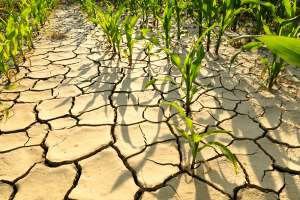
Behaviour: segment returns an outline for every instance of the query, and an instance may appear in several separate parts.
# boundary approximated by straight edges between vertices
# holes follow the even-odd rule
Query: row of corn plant
[[[205,55],[204,49],[203,38],[208,34],[207,38],[210,38],[209,34],[218,23],[219,31],[215,33],[218,35],[218,39],[215,53],[218,53],[222,37],[226,29],[231,25],[237,23],[237,17],[248,10],[237,5],[240,1],[227,0],[213,1],[203,1],[189,1],[190,4],[182,6],[177,3],[185,1],[170,1],[166,1],[166,6],[163,10],[163,14],[160,18],[159,13],[155,13],[155,18],[161,22],[164,32],[157,31],[159,37],[154,37],[146,38],[148,32],[154,32],[149,29],[139,30],[144,34],[135,38],[139,40],[147,39],[145,45],[149,60],[150,62],[151,50],[154,44],[166,52],[167,56],[171,59],[171,63],[180,70],[184,84],[177,83],[169,78],[161,79],[153,79],[147,83],[144,89],[158,81],[169,81],[172,85],[176,85],[185,93],[185,100],[177,100],[180,106],[173,102],[171,103],[166,102],[161,104],[168,104],[172,107],[176,108],[185,121],[190,133],[188,133],[175,124],[170,124],[178,130],[182,137],[188,140],[192,153],[191,174],[194,175],[195,165],[199,162],[207,162],[204,160],[197,160],[197,156],[205,147],[212,146],[219,148],[227,158],[233,163],[236,173],[237,171],[237,163],[235,158],[228,148],[220,143],[212,141],[205,144],[201,142],[202,139],[211,135],[221,133],[228,133],[233,131],[227,130],[219,130],[209,131],[205,133],[196,133],[193,125],[191,107],[193,97],[197,92],[199,88],[194,82],[198,75],[201,68],[201,62]],[[259,47],[264,44],[268,46],[274,55],[278,56],[280,65],[281,59],[300,67],[300,41],[295,38],[299,30],[294,23],[298,20],[298,17],[294,16],[295,10],[290,10],[296,6],[290,6],[285,2],[286,13],[291,12],[290,16],[286,19],[275,17],[276,11],[276,7],[261,5],[267,9],[271,9],[270,13],[274,13],[274,17],[278,24],[279,30],[274,32],[267,28],[266,22],[262,21],[263,28],[270,36],[245,36],[248,37],[254,37],[261,42],[252,42],[243,47],[242,51],[247,50],[251,50]],[[188,10],[189,6],[194,4],[195,12],[193,9],[193,14],[199,27],[199,38],[195,44],[193,44],[182,66],[181,58],[176,54],[171,52],[170,44],[172,37],[170,33],[172,22],[172,13],[176,15],[174,18],[177,24],[177,37],[180,38],[180,22],[179,18],[180,14],[184,9]],[[141,14],[133,17],[130,22],[130,15],[125,19],[125,30],[129,54],[132,54],[132,50],[134,42],[132,38],[133,28]],[[202,25],[203,15],[207,21]],[[251,4],[249,12],[258,13],[250,10],[254,8]],[[161,39],[165,44],[161,45],[158,39]],[[266,70],[272,71],[272,67],[268,66]],[[275,60],[274,68],[279,66]],[[188,15],[191,11],[185,11]],[[231,60],[233,62],[237,55]],[[274,42],[278,40],[283,42]],[[117,24],[121,27],[124,25]],[[132,61],[132,57],[128,60]],[[286,37],[278,36],[285,35]],[[275,70],[274,74],[278,73]],[[253,5],[255,2],[251,2]]]
[[[201,68],[201,62],[205,55],[203,44],[201,42],[205,34],[213,28],[216,24],[205,31],[199,39],[195,44],[195,47],[193,43],[188,54],[184,61],[184,68],[181,67],[181,58],[177,54],[173,53],[169,53],[170,55],[172,64],[177,67],[180,71],[185,84],[185,86],[167,78],[159,80],[157,79],[153,79],[146,84],[145,89],[157,81],[169,81],[173,85],[177,85],[184,92],[186,96],[186,102],[177,101],[185,107],[185,113],[182,108],[173,102],[172,103],[166,102],[160,104],[167,104],[177,109],[179,113],[184,119],[189,130],[191,135],[188,134],[185,130],[181,129],[178,125],[170,124],[176,128],[184,139],[188,140],[192,153],[191,174],[195,176],[195,165],[199,162],[205,162],[208,164],[206,160],[197,160],[197,156],[203,149],[207,147],[212,146],[219,148],[227,158],[233,163],[236,174],[237,172],[237,163],[234,156],[229,149],[222,144],[218,142],[211,141],[205,144],[200,143],[202,139],[211,135],[221,133],[228,133],[233,131],[221,130],[217,130],[209,131],[205,133],[195,132],[193,126],[191,110],[191,105],[194,94],[199,90],[199,86],[193,84],[198,75]],[[202,146],[199,145],[202,144]]]
[[[163,12],[161,17],[159,11],[153,11],[154,20],[159,20],[162,25],[163,31],[157,31],[158,37],[152,36],[145,44],[146,53],[150,62],[151,51],[153,44],[158,46],[165,51],[168,59],[169,59],[172,47],[170,46],[173,36],[171,36],[172,18],[172,14],[176,23],[177,31],[177,39],[186,32],[181,31],[181,27],[185,19],[181,17],[183,12],[189,13],[188,9],[191,4],[194,8],[193,15],[195,22],[199,27],[199,35],[214,23],[218,23],[218,30],[211,29],[207,32],[206,46],[206,50],[209,51],[212,36],[217,34],[217,41],[215,49],[215,53],[218,55],[223,36],[228,27],[236,25],[238,16],[242,16],[245,11],[253,15],[257,22],[254,28],[256,33],[261,33],[261,26],[267,35],[276,35],[296,38],[299,33],[299,29],[297,26],[300,20],[300,15],[296,16],[297,10],[297,4],[296,0],[292,3],[287,0],[280,1],[270,0],[267,2],[261,2],[258,0],[202,0],[198,1],[192,0],[182,1],[184,0],[167,0],[164,9],[160,8]],[[262,58],[261,60],[266,64],[261,76],[263,78],[268,71],[269,77],[262,85],[261,89],[268,87],[270,90],[283,69],[288,66],[283,59],[278,57],[274,52],[272,61]],[[111,13],[111,19],[116,16],[116,23],[114,27],[122,27],[115,29],[117,34],[111,33],[115,37],[121,38],[121,31],[125,24],[127,28],[125,30],[129,55],[129,63],[132,63],[132,51],[135,40],[132,38],[133,24],[129,25],[130,14],[126,19],[124,24],[119,24],[119,19],[121,15],[118,11],[113,17]],[[270,27],[270,16],[266,17],[261,14],[264,12],[270,13],[276,26]],[[141,1],[139,5],[144,5],[146,10],[150,10],[155,7]],[[143,29],[142,32],[154,32],[150,29]],[[137,38],[139,40],[146,39],[144,35]],[[159,45],[159,38],[163,41],[164,45]],[[158,2],[155,0],[151,0],[152,4]],[[119,44],[120,40],[116,39],[116,44]],[[241,50],[242,51],[247,50],[247,46]],[[102,27],[105,34],[107,29]],[[121,4],[119,8],[124,9]],[[205,18],[205,23],[203,24],[203,18]],[[114,44],[110,45],[115,49]],[[143,10],[142,14],[147,12]],[[252,44],[249,44],[252,50]],[[109,29],[114,31],[114,28]],[[109,34],[107,34],[109,39]]]
[[[10,63],[13,64],[17,72],[20,72],[19,64],[22,59],[25,61],[26,51],[23,51],[23,45],[26,45],[30,52],[30,49],[34,48],[33,44],[33,40],[34,34],[33,35],[34,28],[36,33],[38,33],[40,29],[45,23],[52,11],[57,2],[56,0],[33,0],[29,1],[25,0],[21,0],[17,2],[13,0],[7,0],[5,6],[0,9],[3,18],[0,17],[0,70],[8,80],[9,85],[12,75],[16,76],[16,72],[10,68]],[[5,115],[5,123],[9,116],[9,111],[0,101],[0,108]],[[13,89],[17,87],[17,85],[10,85],[0,90],[0,91]]]
[[[12,63],[14,65],[17,72],[20,72],[19,64],[22,59],[25,61],[26,51],[23,51],[23,46],[24,44],[28,47],[29,51],[34,48],[33,43],[34,30],[37,34],[41,27],[45,25],[45,23],[52,11],[51,9],[56,5],[56,0],[23,0],[17,4],[18,6],[18,10],[15,6],[15,2],[11,0],[8,0],[5,7],[0,10],[5,13],[6,18],[1,18],[0,16],[2,33],[0,33],[0,40],[2,44],[0,44],[0,70],[7,78],[9,83],[10,81],[11,74],[15,74],[14,70],[9,69],[9,63]]]

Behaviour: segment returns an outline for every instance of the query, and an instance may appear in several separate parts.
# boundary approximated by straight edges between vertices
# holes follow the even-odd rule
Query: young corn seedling
[[[148,56],[148,61],[150,64],[151,55],[152,57],[151,51],[153,47],[153,44],[148,42],[145,42],[145,46],[144,46],[146,50],[147,58]]]
[[[99,7],[100,12],[97,11],[97,13],[99,20],[95,18],[90,16],[88,17],[91,21],[100,25],[102,29],[102,30],[106,35],[109,43],[112,48],[113,46],[113,50],[115,54],[119,54],[120,57],[120,42],[122,38],[121,34],[121,30],[122,30],[124,26],[123,25],[120,29],[119,24],[122,13],[126,10],[123,6],[120,6],[116,14],[114,15],[113,13],[114,7],[107,4],[107,9],[108,13],[106,13]]]
[[[182,27],[187,18],[186,16],[181,22],[181,19],[183,12],[186,8],[188,4],[188,1],[184,3],[184,1],[182,0],[175,0],[173,1],[174,7],[174,9],[173,9],[175,13],[174,18],[177,25],[177,39],[180,40],[180,35],[184,34],[185,33],[187,32],[181,31],[181,27]]]
[[[0,103],[0,109],[3,109],[3,111],[5,114],[5,119],[6,117],[5,124],[9,116],[9,111],[2,103],[1,101]],[[6,90],[10,90],[15,88],[19,86],[16,85],[13,85],[6,87],[2,89],[0,89],[0,91]]]
[[[191,105],[194,94],[199,90],[199,86],[193,84],[198,75],[201,68],[201,62],[205,55],[203,44],[199,44],[206,33],[213,28],[216,24],[214,24],[214,25],[207,29],[202,35],[196,43],[194,47],[193,44],[188,55],[187,56],[184,61],[184,66],[182,69],[181,64],[181,59],[177,54],[173,53],[170,54],[172,64],[177,67],[180,71],[185,84],[185,85],[180,84],[168,78],[162,79],[153,79],[147,83],[144,89],[145,89],[156,82],[157,81],[168,81],[173,85],[177,85],[183,91],[186,96],[186,100],[183,104],[186,110],[186,116],[190,116],[188,115],[191,114]],[[195,55],[196,55],[196,59],[194,60]]]
[[[145,43],[146,44],[142,46],[144,47],[148,58],[148,62],[150,63],[150,60],[153,53],[151,55],[151,51],[153,48],[153,44],[152,42],[150,43],[146,41]],[[153,33],[153,30],[151,29],[141,29],[143,30],[138,30],[144,34],[138,36],[137,38],[136,36],[136,40],[139,40],[146,39],[145,36],[147,36],[147,33]],[[160,60],[159,56],[158,57]]]
[[[132,39],[133,29],[136,24],[138,20],[142,14],[139,14],[139,15],[132,18],[131,22],[129,22],[129,19],[130,15],[126,18],[124,22],[125,26],[125,31],[127,43],[127,46],[129,50],[129,54],[128,59],[129,57],[129,63],[131,67],[132,65],[132,59],[133,49],[135,42],[136,41]],[[125,49],[125,54],[126,56],[127,52]]]
[[[161,104],[168,104],[172,107],[174,107],[178,110],[180,115],[184,118],[191,135],[188,134],[185,130],[181,129],[178,125],[172,124],[178,131],[181,135],[181,136],[187,140],[192,151],[191,173],[194,177],[195,173],[195,165],[199,162],[204,162],[208,164],[206,160],[197,160],[197,156],[204,148],[213,146],[221,150],[224,155],[228,160],[232,162],[235,169],[235,173],[237,173],[237,163],[235,158],[232,153],[227,147],[222,144],[218,142],[212,141],[205,143],[206,144],[201,143],[201,140],[206,137],[216,134],[223,133],[229,133],[234,131],[228,130],[214,130],[203,133],[200,132],[196,133],[194,129],[192,120],[188,117],[186,116],[184,112],[179,106],[174,103],[170,103],[166,102]],[[202,144],[202,146],[199,145]]]
[[[300,20],[300,15],[295,17],[296,11],[296,0],[293,7],[288,0],[284,0],[284,3],[287,15],[287,19],[285,20],[277,16],[275,10],[275,6],[269,3],[261,3],[261,5],[266,6],[270,10],[274,17],[274,21],[278,23],[277,28],[273,32],[266,24],[262,24],[265,31],[270,37],[250,36],[241,37],[236,39],[245,38],[249,38],[254,37],[262,42],[253,42],[248,44],[243,47],[241,51],[234,56],[231,63],[232,63],[238,54],[245,50],[252,50],[258,48],[263,44],[267,45],[273,53],[273,61],[271,62],[267,59],[261,59],[262,62],[266,64],[262,72],[261,77],[262,79],[268,71],[269,76],[266,80],[262,85],[260,89],[264,90],[267,86],[271,90],[279,75],[282,70],[286,68],[290,64],[285,64],[284,61],[291,63],[289,60],[289,57],[284,57],[281,53],[285,48],[283,41],[289,42],[288,41],[288,38],[296,38],[300,28],[300,26],[297,27]],[[284,36],[289,37],[285,39],[284,37],[278,38],[278,41],[272,40],[276,36]],[[299,46],[295,46],[293,51],[296,52],[299,48]],[[295,44],[299,44],[299,40],[295,40]],[[277,44],[271,44],[270,45],[270,40],[271,41]],[[275,49],[273,46],[275,45]]]
[[[237,15],[245,8],[242,8],[242,7],[234,11],[233,4],[233,0],[221,0],[222,3],[218,11],[218,13],[221,13],[221,17],[217,19],[219,25],[219,29],[217,43],[215,51],[215,54],[218,55],[219,49],[220,46],[222,41],[222,37],[225,31],[229,25],[230,24],[234,21],[236,15]]]

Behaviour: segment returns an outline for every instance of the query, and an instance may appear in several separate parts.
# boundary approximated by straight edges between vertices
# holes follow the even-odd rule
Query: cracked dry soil
[[[238,173],[235,175],[233,165],[216,149],[204,149],[198,159],[206,159],[211,167],[210,173],[206,164],[202,163],[197,168],[196,176],[192,177],[186,165],[191,162],[191,151],[188,144],[167,122],[177,123],[184,127],[184,124],[174,110],[170,112],[167,107],[154,105],[161,102],[184,98],[184,94],[177,88],[167,83],[158,83],[143,92],[144,85],[152,78],[170,77],[178,82],[182,81],[178,70],[167,63],[166,59],[158,60],[154,55],[149,63],[145,61],[146,54],[140,43],[135,45],[133,67],[129,67],[127,60],[113,57],[111,51],[101,44],[94,45],[99,40],[91,35],[103,35],[99,29],[85,19],[78,6],[74,4],[67,10],[57,10],[50,25],[53,29],[68,35],[64,40],[52,40],[47,35],[41,34],[35,38],[36,49],[31,58],[31,67],[29,61],[22,64],[21,71],[14,82],[18,88],[0,93],[0,99],[10,110],[10,117],[5,125],[3,116],[0,127],[0,200],[38,200],[45,199],[96,200],[100,199],[111,200],[127,199],[156,200],[176,199],[187,200],[209,199],[216,200],[222,199],[257,200],[268,199],[295,200],[300,198],[300,91],[297,83],[282,82],[272,91],[257,92],[261,82],[259,76],[261,68],[253,68],[254,61],[259,55],[272,56],[266,49],[242,53],[228,74],[230,58],[238,50],[230,46],[221,46],[220,55],[206,53],[196,84],[207,85],[209,89],[202,89],[196,94],[192,104],[193,120],[199,131],[218,129],[235,130],[231,133],[211,136],[202,142],[213,140],[223,143],[234,153],[238,162]],[[174,51],[184,58],[191,45],[191,40],[185,37]],[[291,66],[287,72],[300,73],[295,67]],[[227,35],[236,34],[227,31]],[[2,77],[2,86],[6,80]]]

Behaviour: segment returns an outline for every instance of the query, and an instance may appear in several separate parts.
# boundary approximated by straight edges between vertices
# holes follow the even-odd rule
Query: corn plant
[[[25,9],[24,9],[21,14],[21,19],[19,23],[19,32],[20,32],[23,39],[29,48],[34,48],[33,41],[33,28],[29,26],[29,15],[31,11],[31,8],[29,7]]]
[[[122,28],[123,30],[123,25],[120,29],[119,24],[122,13],[126,10],[123,6],[120,6],[116,14],[114,15],[113,13],[114,7],[107,4],[107,9],[108,13],[106,13],[99,7],[100,12],[97,11],[97,13],[99,20],[93,17],[89,16],[89,20],[100,25],[102,29],[102,30],[106,35],[109,43],[113,48],[114,53],[119,55],[120,57],[120,42],[122,38],[121,33]]]
[[[90,16],[94,18],[96,18],[96,11],[95,6],[96,6],[95,2],[94,2],[91,0],[79,0],[79,2],[81,5],[81,12],[87,12],[88,16]]]
[[[147,10],[151,7],[150,4],[151,2],[148,0],[138,0],[140,1],[135,1],[141,9],[141,10],[143,17],[143,22],[141,26],[142,28],[145,23],[147,28],[149,14],[149,10]]]
[[[199,38],[202,34],[203,30],[203,9],[204,11],[203,6],[203,0],[192,0],[194,7],[195,9],[196,7],[196,12],[194,12],[195,17],[196,21],[194,23],[198,25],[199,29],[198,36]]]
[[[162,18],[157,15],[156,18],[158,18],[161,22],[163,26],[164,31],[164,35],[162,35],[161,31],[157,31],[157,32],[159,36],[165,43],[165,47],[161,49],[163,49],[167,54],[167,58],[169,59],[171,38],[170,33],[172,21],[171,16],[172,18],[172,8],[171,1],[167,2],[166,3],[166,8],[164,9],[164,13]],[[153,37],[152,38],[151,42],[152,42],[155,44],[157,44],[157,38]]]
[[[131,67],[132,65],[132,59],[133,49],[135,42],[136,41],[132,39],[133,29],[133,28],[136,24],[138,20],[142,14],[139,14],[139,15],[132,18],[131,22],[129,22],[129,19],[130,15],[125,19],[124,23],[125,27],[125,31],[127,43],[127,46],[129,50],[129,54],[128,59],[129,57],[129,63]],[[127,52],[125,49],[125,54],[127,54]]]
[[[203,8],[204,8],[203,12],[206,19],[206,21],[204,25],[204,27],[211,27],[213,23],[213,20],[217,14],[217,11],[216,4],[215,0],[204,0],[203,3]],[[211,29],[207,34],[207,46],[206,51],[209,52],[211,40]]]
[[[273,55],[273,59],[275,58],[272,63],[269,63],[267,59],[261,59],[266,64],[262,72],[261,78],[263,78],[267,70],[270,76],[261,87],[261,89],[265,89],[268,84],[268,89],[271,89],[277,78],[279,74],[283,69],[290,64],[284,64],[284,60],[285,61],[298,67],[300,67],[300,40],[295,38],[280,36],[243,36],[235,39],[237,39],[253,37],[261,42],[252,42],[247,44],[243,47],[241,51],[234,55],[231,61],[231,65],[239,54],[244,51],[249,50],[257,49],[264,44],[272,51]],[[279,59],[279,63],[276,59],[278,55]]]
[[[250,9],[247,11],[253,14],[251,15],[255,16],[254,17],[256,21],[256,25],[255,32],[256,35],[260,34],[262,26],[262,18],[266,11],[264,6],[262,6],[259,4],[259,0],[258,1],[254,1],[254,2],[258,2],[257,4],[253,4],[251,0],[250,1],[246,0],[242,0],[242,3],[246,3],[250,4]]]
[[[183,12],[186,8],[188,4],[188,1],[184,3],[184,1],[182,0],[175,0],[173,1],[174,7],[173,11],[175,12],[174,17],[175,21],[177,25],[177,37],[178,41],[180,39],[180,35],[184,34],[186,32],[182,31],[181,32],[181,27],[182,27],[184,23],[187,18],[186,16],[181,22],[181,19]]]
[[[48,3],[48,1],[40,0],[35,0],[38,8],[39,20],[40,26],[43,27],[48,17],[51,13],[53,13],[53,11],[52,11],[50,5],[51,7],[51,5],[54,0],[50,0]]]
[[[185,89],[182,84],[177,83],[174,81],[166,77],[165,79],[153,79],[147,83],[144,89],[145,89],[156,82],[157,81],[168,81],[173,85],[177,85],[184,92],[186,96],[186,100],[183,103],[185,107],[186,111],[186,117],[187,115],[188,117],[191,112],[191,104],[194,94],[198,91],[199,87],[199,86],[193,84],[193,83],[197,77],[201,68],[201,62],[205,55],[203,44],[198,45],[202,40],[203,36],[217,24],[214,24],[214,25],[207,29],[198,40],[194,47],[194,43],[192,43],[192,45],[188,54],[184,61],[184,66],[182,69],[181,64],[181,59],[178,55],[174,53],[170,53],[171,59],[172,64],[177,67],[180,71],[185,84]],[[194,60],[195,55],[196,55],[196,59]]]
[[[236,11],[241,5],[241,0],[234,0],[233,2],[233,6]],[[232,30],[235,31],[236,31],[236,28],[238,24],[238,17],[240,14],[237,15],[237,17],[236,15],[232,26]]]
[[[199,162],[205,162],[208,164],[206,160],[196,160],[197,156],[204,148],[213,146],[219,148],[228,160],[232,162],[235,169],[235,173],[237,173],[237,163],[235,158],[232,153],[227,147],[220,143],[219,142],[211,141],[204,144],[200,147],[201,140],[206,137],[208,137],[215,134],[224,133],[229,133],[233,131],[229,130],[215,130],[209,131],[205,133],[198,132],[197,134],[194,130],[194,128],[193,123],[191,119],[185,115],[184,111],[177,105],[174,103],[173,103],[166,102],[161,104],[167,104],[171,106],[171,107],[175,107],[179,112],[180,115],[184,118],[191,135],[188,134],[185,130],[181,129],[178,125],[172,124],[178,131],[182,136],[184,138],[189,142],[189,145],[192,151],[192,155],[191,172],[192,175],[195,175],[195,165]]]
[[[234,10],[233,4],[233,0],[224,0],[220,1],[222,2],[220,7],[218,10],[219,13],[221,13],[221,17],[217,19],[219,25],[219,29],[217,43],[215,51],[215,54],[219,55],[218,54],[219,48],[221,44],[221,40],[224,33],[227,28],[234,20],[236,15],[237,15],[245,8],[242,8],[242,7],[236,10]]]
[[[135,0],[130,0],[128,1],[130,10],[136,15],[137,15],[137,5]]]
[[[39,31],[39,25],[42,27],[45,23],[47,21],[48,17],[53,11],[51,10],[54,5],[55,5],[56,1],[57,0],[46,0],[48,1],[42,0],[31,0],[30,3],[31,10],[31,14],[33,19],[33,26],[35,27],[36,31]]]
[[[152,48],[153,50],[153,45],[154,45],[151,41],[150,43],[146,41],[145,43],[146,44],[142,46],[145,48],[146,53],[148,57],[148,61],[149,63],[152,55],[151,52]],[[153,30],[151,29],[143,29],[138,31],[142,32],[142,35],[137,36],[136,39],[137,40],[147,39],[144,37],[149,35],[146,34],[149,33],[153,33]]]
[[[150,0],[150,11],[152,12],[154,19],[153,18],[153,23],[154,27],[156,24],[158,28],[158,20],[156,16],[160,15],[159,14],[160,9],[161,11],[161,6],[159,5],[157,0]]]
[[[11,15],[7,23],[5,24],[7,25],[6,30],[6,37],[5,37],[1,34],[0,33],[0,38],[5,45],[6,47],[9,51],[10,58],[9,60],[13,63],[16,68],[17,72],[20,72],[19,67],[16,56],[17,56],[18,50],[19,40],[19,36],[18,29],[16,28],[14,23],[15,23],[14,19]]]
[[[4,113],[5,113],[6,118],[5,122],[5,124],[9,116],[9,111],[2,103],[1,101],[0,104],[0,108],[2,108]],[[12,86],[8,86],[2,89],[0,89],[0,91],[6,90],[10,90],[15,88],[19,86],[16,85],[10,85]]]
[[[193,1],[188,1],[188,6],[187,4],[186,12],[189,18],[194,19],[195,18],[194,11],[194,6]]]
[[[147,58],[148,56],[148,61],[150,64],[151,55],[152,57],[151,51],[153,47],[153,44],[148,42],[145,42],[145,46],[144,46],[146,50]]]
[[[17,74],[12,70],[8,70],[9,66],[7,62],[9,61],[10,57],[10,45],[8,45],[4,43],[0,45],[0,71],[7,77],[8,83],[9,84],[10,84],[10,80],[11,74]],[[0,38],[5,38],[1,33],[0,34]]]

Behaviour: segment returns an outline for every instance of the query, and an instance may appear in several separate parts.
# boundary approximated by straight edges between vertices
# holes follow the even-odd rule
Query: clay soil
[[[213,53],[213,46],[203,59],[201,71],[194,83],[204,87],[196,93],[191,107],[193,120],[198,131],[203,131],[219,129],[235,130],[231,133],[211,136],[203,140],[203,144],[209,141],[217,141],[222,143],[232,151],[238,162],[238,173],[235,174],[233,166],[218,149],[208,148],[201,152],[198,159],[206,159],[211,168],[205,163],[198,164],[195,176],[190,174],[191,152],[188,144],[175,129],[165,122],[178,124],[185,129],[184,122],[175,109],[170,110],[165,106],[157,106],[156,103],[169,102],[186,97],[178,88],[166,82],[158,82],[144,91],[144,87],[150,79],[168,77],[180,83],[182,79],[178,69],[168,62],[164,53],[152,56],[149,63],[144,50],[143,42],[135,45],[133,58],[135,63],[131,67],[122,53],[121,58],[112,53],[110,48],[103,41],[103,31],[87,20],[85,14],[81,14],[79,5],[71,4],[55,11],[55,15],[47,25],[53,29],[49,35],[42,33],[34,38],[35,49],[29,60],[21,64],[21,71],[12,81],[18,88],[0,93],[0,101],[11,111],[7,123],[2,115],[0,119],[0,200],[40,199],[125,200],[129,199],[154,200],[178,199],[183,200],[233,199],[254,200],[271,199],[292,200],[299,199],[300,189],[300,94],[298,80],[294,77],[285,76],[279,79],[273,90],[260,91],[262,62],[254,69],[254,61],[260,56],[271,59],[271,52],[266,48],[240,54],[228,73],[231,58],[242,47],[227,45],[227,38],[244,34],[226,31],[218,56]],[[190,31],[191,39],[184,35],[180,41],[173,40],[172,45],[178,44],[174,50],[183,60],[188,52],[198,28],[187,21],[184,28]],[[292,65],[286,68],[285,74],[300,76],[300,70]],[[0,78],[1,89],[7,82],[4,76]],[[126,48],[124,34],[121,48]]]

